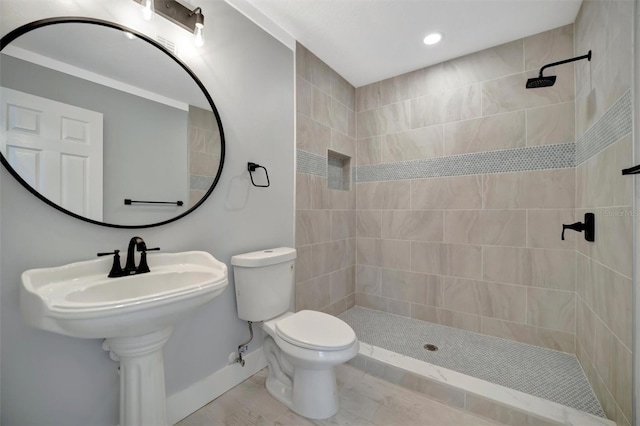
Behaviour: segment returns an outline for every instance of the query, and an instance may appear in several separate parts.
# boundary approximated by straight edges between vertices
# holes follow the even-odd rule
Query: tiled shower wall
[[[631,178],[620,175],[620,169],[632,166],[630,77],[631,73],[632,1],[584,1],[575,25],[566,26],[356,89],[299,44],[297,55],[297,284],[296,309],[319,309],[335,314],[356,305],[573,353],[577,355],[608,417],[621,424],[631,424],[632,279],[632,209]],[[347,155],[355,165],[353,192],[327,189],[327,149]],[[547,70],[559,78],[552,88],[525,90],[524,83],[546,63],[584,54],[591,49],[594,59]],[[589,243],[571,230],[560,240],[561,224],[582,221],[586,211],[596,213],[596,242]]]
[[[575,223],[574,65],[556,68],[557,82],[552,88],[525,90],[526,78],[536,76],[541,65],[573,56],[573,25],[569,25],[356,89],[357,124],[356,305],[573,353],[575,349],[576,307],[575,279],[576,269],[576,233],[568,232],[564,241],[559,238],[563,223]]]
[[[632,177],[621,175],[620,170],[632,166],[632,114],[630,97],[632,52],[633,1],[585,1],[576,20],[575,29],[575,54],[585,54],[590,48],[594,54],[591,63],[576,63],[576,125],[577,133],[576,214],[580,220],[586,211],[595,213],[596,223],[595,243],[588,243],[579,238],[577,245],[577,336],[576,353],[590,382],[608,417],[616,421],[618,425],[630,425],[632,417],[632,290],[633,217],[638,214],[632,210]]]
[[[299,43],[296,50],[297,158],[296,193],[296,246],[298,253],[296,264],[296,310],[309,309],[320,310],[336,315],[355,305],[355,189],[330,189],[328,183],[328,150],[352,160],[337,163],[355,165],[355,88]],[[351,174],[346,172],[340,175],[340,184],[332,187],[349,187],[344,180],[348,180]]]

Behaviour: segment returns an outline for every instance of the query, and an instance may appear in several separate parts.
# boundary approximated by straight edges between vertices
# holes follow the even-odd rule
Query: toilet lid
[[[315,311],[303,310],[288,317],[276,323],[276,333],[284,340],[296,346],[306,348],[318,350],[339,350],[344,349],[352,345],[356,339],[355,333],[351,327],[343,321],[333,316],[320,312]]]

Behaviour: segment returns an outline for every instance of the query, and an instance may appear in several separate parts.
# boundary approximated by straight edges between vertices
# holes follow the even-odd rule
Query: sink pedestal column
[[[172,328],[170,327],[147,335],[131,337],[106,338],[102,346],[105,350],[110,351],[110,357],[115,361],[120,361],[120,411],[119,426],[148,425],[167,426],[165,385],[162,349],[172,332]]]

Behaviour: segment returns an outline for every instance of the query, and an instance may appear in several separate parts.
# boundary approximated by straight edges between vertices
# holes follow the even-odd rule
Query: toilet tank
[[[236,255],[230,259],[233,266],[237,308],[239,318],[248,321],[264,321],[275,317],[287,311],[294,294],[294,286],[295,278],[294,263],[297,251],[293,248],[281,247]]]

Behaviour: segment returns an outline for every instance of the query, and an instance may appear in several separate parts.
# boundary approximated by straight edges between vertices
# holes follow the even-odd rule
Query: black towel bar
[[[625,169],[622,170],[622,175],[629,175],[636,174],[640,174],[640,165],[638,165],[633,167]]]
[[[171,202],[169,201],[143,201],[127,199],[124,199],[124,204],[126,205],[139,204],[167,204],[172,205],[183,206],[183,201],[179,201],[181,200]]]

